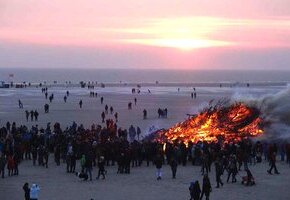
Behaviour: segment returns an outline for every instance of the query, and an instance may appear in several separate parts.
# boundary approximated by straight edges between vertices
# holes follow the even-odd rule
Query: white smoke
[[[254,95],[242,93],[238,91],[232,96],[231,101],[241,101],[251,105],[255,106],[261,110],[262,118],[266,121],[265,128],[265,135],[263,136],[265,139],[280,140],[290,140],[290,84],[288,84],[286,88],[275,94],[270,94],[259,97],[255,97]]]

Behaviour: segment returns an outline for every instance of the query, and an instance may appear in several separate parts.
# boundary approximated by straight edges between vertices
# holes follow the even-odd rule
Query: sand
[[[157,181],[155,177],[155,167],[151,165],[150,167],[143,166],[139,168],[133,168],[130,175],[116,174],[117,167],[107,167],[108,172],[106,180],[81,181],[75,175],[66,173],[65,163],[58,167],[53,162],[51,157],[48,169],[37,166],[33,167],[31,161],[24,161],[20,166],[20,175],[17,177],[8,177],[4,179],[0,179],[0,194],[1,200],[23,199],[23,192],[22,187],[25,182],[36,183],[41,187],[40,200],[49,200],[53,199],[60,200],[88,200],[92,198],[100,200],[129,200],[133,199],[148,200],[176,200],[189,199],[189,193],[188,189],[190,181],[197,180],[202,181],[202,177],[200,171],[200,167],[189,165],[185,167],[179,165],[177,173],[177,179],[171,179],[171,172],[168,166],[163,166],[163,177],[161,181]],[[246,199],[269,200],[275,199],[284,200],[288,200],[290,196],[289,185],[290,187],[290,167],[284,163],[278,163],[277,166],[281,174],[279,175],[268,175],[266,171],[269,165],[266,162],[250,167],[257,183],[255,186],[250,187],[244,186],[240,183],[241,179],[238,175],[238,183],[227,183],[220,189],[215,189],[215,175],[214,171],[209,174],[213,189],[210,199],[216,200],[225,199],[229,199],[242,200]],[[97,176],[97,168],[93,169],[93,177]],[[226,183],[226,173],[221,179]],[[77,164],[77,170],[81,169]],[[246,172],[240,172],[242,176]]]
[[[90,127],[91,123],[101,124],[101,114],[106,104],[113,107],[119,114],[119,126],[127,128],[132,124],[141,128],[144,136],[152,125],[158,128],[167,128],[187,118],[187,114],[194,114],[211,100],[226,97],[230,97],[236,92],[229,88],[197,88],[197,99],[191,99],[190,94],[193,88],[181,87],[179,93],[176,88],[149,88],[152,93],[148,95],[147,88],[141,88],[141,94],[131,94],[131,88],[125,87],[123,88],[98,88],[94,89],[100,94],[98,98],[89,98],[89,90],[77,88],[49,88],[49,94],[53,91],[55,98],[50,105],[50,114],[44,114],[43,105],[49,101],[44,98],[40,88],[12,89],[0,89],[0,126],[4,126],[7,121],[15,121],[18,125],[24,124],[30,127],[36,124],[45,128],[47,123],[60,122],[63,128],[75,121],[79,123],[83,123],[85,127]],[[149,167],[143,166],[132,170],[131,175],[116,175],[117,167],[108,167],[107,180],[96,180],[85,182],[81,181],[73,175],[65,173],[65,164],[58,167],[53,163],[53,157],[51,156],[48,170],[39,166],[33,167],[31,161],[24,161],[20,166],[20,175],[16,177],[8,177],[0,180],[0,200],[16,200],[24,198],[22,187],[25,182],[40,184],[41,189],[40,200],[65,199],[74,200],[84,200],[92,198],[100,200],[109,200],[113,199],[124,200],[138,199],[151,200],[174,200],[189,199],[188,187],[190,182],[197,179],[202,183],[202,178],[199,167],[194,166],[178,167],[177,180],[172,180],[169,166],[163,166],[163,180],[157,181],[155,177],[155,167]],[[277,163],[282,175],[268,175],[266,172],[268,166],[267,162],[251,167],[253,174],[256,179],[257,185],[252,187],[245,187],[240,184],[240,176],[237,184],[226,184],[220,189],[213,189],[210,199],[233,199],[238,200],[247,199],[268,200],[273,199],[286,200],[290,198],[290,179],[289,166],[284,163]],[[37,109],[40,113],[38,122],[26,122],[24,112],[26,110]],[[168,108],[168,119],[158,119],[157,110],[159,108]],[[142,111],[145,107],[148,112],[148,120],[143,120]],[[70,90],[70,95],[66,104],[63,100],[66,90]],[[211,172],[210,177],[213,187],[215,186],[215,173]],[[18,98],[24,103],[24,109],[18,109]],[[270,91],[257,88],[249,90],[259,90],[261,95]],[[129,101],[133,102],[133,109],[129,111],[127,105]],[[81,98],[83,102],[83,109],[79,108],[78,103]],[[104,96],[104,105],[100,104],[100,96]],[[135,96],[138,100],[136,107],[134,103]],[[270,88],[273,94],[278,89]],[[97,172],[95,168],[92,176],[96,176]],[[224,182],[227,175],[223,175]],[[110,114],[108,118],[114,118]]]

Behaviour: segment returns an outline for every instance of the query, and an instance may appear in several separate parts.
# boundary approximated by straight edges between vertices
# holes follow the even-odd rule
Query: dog
[[[81,172],[76,172],[75,175],[81,179],[83,179],[85,181],[89,180],[88,179],[88,174]]]

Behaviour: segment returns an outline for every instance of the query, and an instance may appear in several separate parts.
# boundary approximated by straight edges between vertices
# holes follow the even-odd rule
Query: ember
[[[253,137],[257,136],[263,133],[263,131],[261,127],[262,123],[262,119],[260,116],[260,110],[255,107],[250,107],[243,103],[237,103],[229,105],[223,101],[223,103],[219,102],[214,106],[210,106],[198,114],[190,117],[189,119],[183,122],[177,124],[171,128],[167,130],[160,130],[156,135],[155,140],[162,142],[171,142],[176,140],[183,141],[186,145],[190,142],[196,143],[200,141],[216,142],[220,140],[224,142],[238,141],[244,138]]]

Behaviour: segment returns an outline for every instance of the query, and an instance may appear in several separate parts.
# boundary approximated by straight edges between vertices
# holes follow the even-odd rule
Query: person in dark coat
[[[30,191],[29,184],[26,182],[23,187],[25,200],[30,200]]]
[[[178,162],[177,160],[173,158],[170,163],[170,165],[172,173],[172,178],[175,179],[176,178],[176,174],[177,170]]]
[[[269,170],[267,172],[270,174],[272,174],[272,170],[274,169],[275,174],[280,174],[277,169],[276,164],[276,152],[274,151],[270,153],[269,157],[270,161],[269,161],[271,166]]]
[[[105,161],[103,156],[101,156],[99,161],[98,162],[98,166],[99,170],[98,171],[98,175],[96,179],[99,179],[101,174],[102,175],[104,180],[105,178]]]
[[[215,162],[216,179],[217,184],[216,188],[219,188],[220,185],[223,186],[223,182],[221,181],[222,169],[222,165],[219,159]]]
[[[157,180],[161,180],[162,173],[161,172],[162,165],[163,161],[162,156],[159,154],[158,154],[155,159],[155,165],[157,169],[157,174],[156,172],[157,176]]]
[[[199,200],[200,198],[201,191],[199,181],[194,181],[196,182],[191,182],[189,189],[191,198],[189,199],[192,200]]]
[[[203,180],[202,191],[201,195],[200,200],[202,200],[203,196],[204,194],[206,198],[206,200],[209,200],[210,193],[212,190],[211,184],[209,178],[207,174],[205,174]]]

